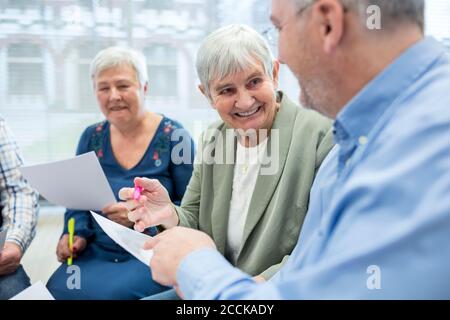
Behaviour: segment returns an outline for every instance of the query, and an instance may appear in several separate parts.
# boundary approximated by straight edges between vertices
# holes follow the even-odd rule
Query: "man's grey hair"
[[[344,7],[354,10],[361,18],[365,25],[367,17],[367,7],[374,5],[379,7],[381,11],[381,18],[385,26],[394,26],[400,22],[408,22],[419,25],[423,33],[424,29],[425,0],[340,0]],[[315,2],[317,0],[291,0],[298,6],[302,8]]]
[[[137,78],[140,83],[142,89],[148,81],[147,65],[146,60],[144,55],[138,51],[130,48],[125,47],[113,46],[100,51],[94,58],[90,66],[90,74],[93,85],[95,86],[95,77],[104,70],[121,65],[127,65],[131,67],[135,70]]]
[[[266,74],[272,79],[273,77],[274,58],[267,42],[257,31],[246,25],[240,24],[232,24],[218,29],[211,33],[202,43],[197,53],[196,66],[199,79],[205,90],[207,97],[211,99],[210,90],[209,86],[211,81],[223,79],[228,76],[247,69],[261,63]]]

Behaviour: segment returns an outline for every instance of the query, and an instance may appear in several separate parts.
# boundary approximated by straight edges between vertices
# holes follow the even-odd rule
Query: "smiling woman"
[[[265,73],[263,65],[255,62],[244,70],[238,73],[230,75],[222,79],[215,79],[210,82],[210,90],[209,94],[212,105],[217,111],[224,122],[234,129],[241,129],[245,131],[253,128],[258,134],[260,129],[270,129],[273,123],[276,112],[280,106],[276,99],[275,91],[278,84],[278,72],[279,64],[275,61],[273,64],[273,72],[269,76]],[[249,144],[243,141],[243,144]]]
[[[95,93],[101,110],[111,123],[116,126],[124,128],[136,122],[145,118],[145,111],[143,105],[144,96],[147,91],[147,84],[142,88],[135,74],[137,74],[132,67],[127,65],[119,65],[100,72],[95,78]],[[117,113],[120,115],[126,115],[127,117],[123,119],[116,119]]]
[[[111,126],[111,142],[114,155],[119,164],[127,169],[134,167],[142,157],[147,149],[158,127],[162,120],[162,116],[146,110],[144,106],[144,100],[148,90],[148,86],[147,82],[141,83],[135,70],[131,65],[123,64],[103,69],[93,76],[95,94],[101,110]]]
[[[145,96],[148,92],[148,78],[146,67],[145,59],[138,51],[129,51],[127,60],[127,50],[117,47],[111,47],[103,51],[97,55],[91,65],[91,77],[96,97],[101,110],[110,123],[126,135],[130,135],[134,133],[133,128],[148,128],[160,122],[161,117],[153,113],[147,113],[144,106],[144,102]],[[147,115],[152,119],[146,119]]]
[[[212,107],[216,109],[222,120],[231,128],[245,131],[251,129],[258,133],[262,129],[271,129],[276,113],[280,106],[280,101],[277,101],[276,91],[278,86],[279,63],[273,57],[266,42],[254,29],[241,25],[232,25],[218,30],[211,34],[202,44],[197,55],[197,69],[201,83],[199,87],[202,93],[210,100]],[[242,144],[249,146],[248,137],[243,137]]]
[[[178,122],[145,109],[144,102],[148,89],[148,82],[145,59],[139,52],[126,48],[112,47],[99,52],[91,64],[91,79],[99,107],[106,120],[88,127],[82,135],[77,150],[77,154],[95,151],[115,195],[124,186],[133,186],[135,176],[156,179],[165,186],[172,201],[179,203],[184,193],[192,172],[193,143],[189,135]],[[75,240],[73,246],[74,264],[78,266],[82,272],[80,289],[70,290],[66,285],[69,276],[66,272],[66,266],[62,264],[51,277],[47,285],[50,291],[56,299],[138,299],[150,294],[157,293],[167,289],[153,282],[147,266],[143,264],[121,248],[108,237],[87,211],[66,210],[64,233],[57,247],[58,260],[64,263],[71,254],[68,246],[67,223],[70,218],[75,217]],[[133,223],[128,220],[128,210],[123,203],[117,203],[102,209],[103,215],[112,220],[127,227],[132,227]],[[177,136],[182,136],[183,151],[191,155],[182,157],[188,161],[175,164],[171,158],[172,150],[179,141],[172,141],[172,134],[176,131]],[[155,234],[156,228],[148,228],[145,232]]]

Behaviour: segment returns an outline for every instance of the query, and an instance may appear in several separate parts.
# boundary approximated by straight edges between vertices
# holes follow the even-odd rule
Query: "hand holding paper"
[[[102,209],[102,214],[107,218],[126,227],[131,227],[133,226],[133,222],[131,222],[128,218],[128,209],[125,202],[119,202]]]

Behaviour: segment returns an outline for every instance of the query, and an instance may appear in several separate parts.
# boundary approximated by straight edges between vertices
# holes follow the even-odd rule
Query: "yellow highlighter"
[[[69,247],[71,254],[67,261],[69,267],[70,265],[71,267],[73,260],[73,250],[74,234],[75,224],[75,220],[73,217],[69,219],[68,223],[69,241]]]

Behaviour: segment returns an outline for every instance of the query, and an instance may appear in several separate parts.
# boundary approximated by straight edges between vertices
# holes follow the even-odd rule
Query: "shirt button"
[[[368,140],[369,139],[365,136],[360,136],[358,140],[360,145],[363,145],[367,144]]]
[[[116,262],[116,263],[120,261],[116,258],[115,260],[114,258],[114,262]]]

